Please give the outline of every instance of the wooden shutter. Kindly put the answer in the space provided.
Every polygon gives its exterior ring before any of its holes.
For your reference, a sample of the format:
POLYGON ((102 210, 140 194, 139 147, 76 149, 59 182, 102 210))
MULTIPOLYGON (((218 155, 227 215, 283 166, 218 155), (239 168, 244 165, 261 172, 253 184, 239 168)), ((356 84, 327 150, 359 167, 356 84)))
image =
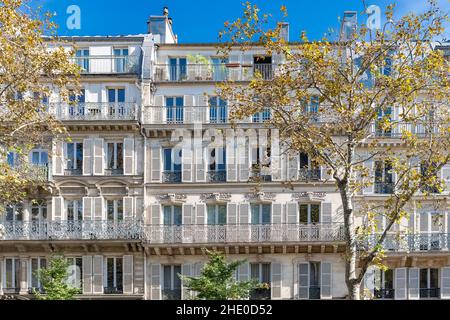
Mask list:
POLYGON ((92 260, 93 262, 93 293, 96 294, 102 294, 103 292, 103 256, 99 255, 95 255, 92 260))
POLYGON ((160 95, 156 95, 154 98, 154 105, 151 109, 151 119, 150 124, 161 124, 165 123, 165 117, 166 115, 164 105, 165 107, 165 101, 164 96, 160 95))
POLYGON ((394 276, 395 282, 394 280, 395 298, 397 300, 406 300, 407 298, 407 269, 405 268, 398 268, 394 270, 394 276))
POLYGON ((209 111, 208 107, 209 103, 209 97, 206 95, 202 94, 197 96, 197 103, 198 101, 197 107, 194 107, 195 110, 194 115, 195 113, 195 121, 202 123, 206 123, 209 119, 209 111))
POLYGON ((227 177, 227 181, 230 182, 236 182, 237 180, 237 170, 236 149, 236 139, 234 135, 235 134, 231 135, 227 135, 226 140, 227 141, 226 148, 226 159, 227 177))
POLYGON ((83 256, 82 259, 82 265, 83 273, 82 277, 83 277, 82 283, 83 289, 83 294, 92 294, 93 289, 92 274, 92 256, 83 256))
POLYGON ((322 224, 331 224, 332 222, 332 203, 330 202, 325 202, 323 203, 322 204, 320 222, 322 224))
POLYGON ((236 225, 238 222, 238 216, 237 212, 238 208, 236 203, 228 203, 227 206, 227 224, 232 225, 236 225))
POLYGON ((161 273, 162 275, 161 269, 161 265, 159 264, 150 264, 150 296, 151 300, 161 300, 161 273))
POLYGON ((103 198, 101 197, 93 197, 93 219, 99 221, 104 220, 104 205, 103 198))
POLYGON ((92 215, 93 209, 93 198, 91 197, 83 197, 83 220, 84 220, 88 221, 93 219, 93 213, 92 215))
POLYGON ((450 299, 450 267, 444 267, 442 268, 441 269, 441 299, 450 299))
POLYGON ((190 225, 194 223, 194 208, 192 204, 183 204, 182 207, 182 211, 183 225, 190 225))
POLYGON ((124 197, 123 200, 123 213, 124 219, 129 220, 133 219, 135 211, 133 206, 134 198, 132 197, 124 197))
POLYGON ((283 205, 280 203, 273 203, 272 206, 272 223, 275 224, 281 224, 282 222, 282 213, 283 205))
POLYGON ((182 181, 185 182, 192 182, 193 168, 192 144, 192 140, 188 137, 183 139, 182 148, 182 181))
POLYGON ((287 209, 287 223, 290 224, 298 224, 299 222, 299 214, 298 203, 296 202, 290 202, 286 204, 287 209))
POLYGON ((321 299, 332 299, 332 264, 328 262, 322 262, 321 265, 321 280, 320 282, 321 286, 320 291, 321 299))
POLYGON ((280 263, 271 263, 271 273, 272 271, 271 278, 271 298, 275 300, 276 299, 282 299, 282 264, 280 263))
POLYGON ((84 139, 83 144, 83 175, 92 175, 92 154, 93 140, 91 139, 84 139))
POLYGON ((161 205, 157 204, 153 204, 151 205, 150 205, 151 223, 153 225, 158 225, 162 224, 161 221, 161 205))
POLYGON ((197 203, 196 206, 196 218, 195 223, 199 225, 205 224, 206 222, 206 204, 202 203, 197 203))
POLYGON ((195 121, 194 106, 194 96, 190 95, 184 95, 183 99, 184 103, 183 109, 184 111, 184 117, 185 123, 192 123, 195 121))
POLYGON ((53 156, 52 162, 52 166, 53 170, 52 171, 53 175, 64 175, 64 155, 65 157, 64 150, 64 143, 58 140, 53 142, 52 147, 52 158, 53 156))
POLYGON ((241 203, 239 206, 239 223, 242 224, 249 224, 250 222, 250 205, 247 203, 241 203))
POLYGON ((301 299, 309 299, 309 263, 299 263, 298 266, 298 298, 301 299))
POLYGON ((408 294, 408 298, 412 300, 418 300, 419 298, 419 268, 411 268, 409 269, 408 294))
POLYGON ((131 255, 126 255, 124 256, 123 257, 123 290, 124 294, 133 294, 133 256, 131 255))
POLYGON ((237 152, 237 156, 239 160, 238 162, 239 174, 239 181, 246 182, 249 180, 249 170, 250 166, 249 159, 249 153, 248 146, 246 140, 246 138, 243 134, 242 136, 238 136, 237 140, 238 146, 237 152))
POLYGON ((250 280, 250 264, 247 262, 243 262, 238 268, 238 277, 239 281, 246 281, 250 280))
POLYGON ((195 176, 196 182, 206 182, 206 161, 205 150, 203 146, 201 138, 197 137, 196 136, 194 142, 195 164, 195 176))
POLYGON ((53 197, 52 200, 52 220, 55 221, 60 221, 63 219, 64 207, 64 201, 63 197, 53 197))
POLYGON ((416 232, 416 214, 414 211, 410 213, 409 218, 408 228, 408 232, 411 233, 411 234, 416 232))
POLYGON ((152 142, 151 145, 151 169, 150 167, 151 175, 151 182, 161 182, 162 172, 162 149, 158 142, 152 142))
MULTIPOLYGON (((189 300, 192 298, 191 293, 191 291, 187 289, 187 288, 185 285, 185 281, 182 281, 182 300, 189 300)), ((182 268, 182 275, 187 276, 192 276, 192 271, 193 265, 188 263, 189 264, 183 264, 181 270, 182 268)))
POLYGON ((94 171, 93 169, 94 175, 103 175, 104 173, 104 149, 103 151, 104 145, 104 139, 99 138, 95 138, 97 139, 94 139, 94 171))
POLYGON ((134 143, 134 139, 132 138, 125 138, 124 141, 124 170, 124 175, 133 175, 134 173, 134 156, 135 152, 134 143))

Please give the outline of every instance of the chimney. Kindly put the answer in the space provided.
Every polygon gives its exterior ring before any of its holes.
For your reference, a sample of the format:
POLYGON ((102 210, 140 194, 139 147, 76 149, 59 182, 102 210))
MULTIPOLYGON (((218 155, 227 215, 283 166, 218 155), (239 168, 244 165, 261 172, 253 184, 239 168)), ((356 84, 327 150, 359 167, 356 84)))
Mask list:
POLYGON ((163 8, 163 16, 168 17, 169 15, 169 10, 167 6, 166 6, 164 7, 163 8))
POLYGON ((169 11, 168 7, 163 7, 162 15, 156 16, 150 16, 148 23, 148 33, 156 36, 159 43, 177 43, 177 38, 173 31, 173 25, 172 18, 169 17, 169 11))
POLYGON ((357 12, 355 11, 344 11, 344 15, 341 23, 340 36, 340 41, 346 41, 350 40, 353 36, 357 29, 357 12))
POLYGON ((280 21, 279 26, 281 26, 280 34, 280 38, 286 40, 284 41, 289 42, 289 23, 285 22, 281 22, 280 21))

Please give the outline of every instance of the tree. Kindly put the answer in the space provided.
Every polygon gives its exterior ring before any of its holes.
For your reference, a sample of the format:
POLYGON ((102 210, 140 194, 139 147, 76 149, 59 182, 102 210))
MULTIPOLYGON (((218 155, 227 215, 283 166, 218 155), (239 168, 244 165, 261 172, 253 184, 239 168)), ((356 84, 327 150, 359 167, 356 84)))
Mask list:
MULTIPOLYGON (((410 14, 394 20, 394 5, 386 8, 387 23, 379 30, 369 30, 365 25, 352 29, 349 36, 332 41, 325 37, 319 41, 309 41, 303 32, 299 44, 287 43, 282 36, 282 24, 270 29, 268 25, 271 15, 261 13, 258 7, 246 2, 243 16, 232 23, 226 21, 224 30, 220 35, 224 42, 219 51, 226 55, 232 48, 239 48, 243 51, 258 47, 279 58, 279 62, 269 82, 256 70, 254 79, 247 85, 231 82, 220 85, 217 90, 218 94, 229 101, 231 116, 235 121, 252 115, 269 107, 272 116, 267 122, 268 127, 278 129, 282 150, 281 156, 290 157, 292 152, 303 152, 308 154, 316 164, 326 167, 329 180, 334 182, 341 199, 346 246, 345 261, 345 276, 349 299, 360 299, 360 285, 369 266, 374 265, 383 267, 383 243, 394 227, 407 220, 413 200, 419 205, 425 201, 431 201, 440 208, 446 208, 446 201, 434 201, 433 193, 445 191, 445 184, 441 172, 450 159, 449 65, 441 50, 437 50, 433 41, 444 33, 443 23, 447 18, 434 1, 430 1, 429 10, 422 14, 410 14), (375 187, 387 194, 384 201, 369 201, 362 196, 364 192, 375 187), (380 171, 387 177, 397 177, 391 181, 379 176, 380 171), (375 160, 377 175, 370 169, 375 160), (376 223, 380 219, 387 221, 384 225, 376 223)), ((399 241, 406 228, 399 227, 395 235, 399 241)), ((288 15, 284 5, 281 10, 284 17, 288 15)))
POLYGON ((80 68, 69 60, 74 53, 61 47, 48 49, 47 40, 59 41, 54 35, 57 26, 50 21, 51 15, 42 13, 29 7, 26 0, 0 0, 0 7, 0 78, 0 203, 20 202, 26 195, 26 189, 31 186, 42 185, 46 178, 38 174, 35 169, 27 165, 26 161, 21 160, 29 150, 37 145, 47 146, 50 141, 50 136, 60 137, 66 135, 66 129, 55 119, 54 114, 47 102, 52 92, 58 91, 64 101, 68 101, 70 90, 77 94, 79 87, 78 79, 80 68), (8 162, 14 162, 14 167, 9 166, 8 162))
POLYGON ((259 284, 254 279, 247 281, 239 281, 235 280, 235 275, 239 266, 245 262, 244 260, 240 261, 226 262, 225 257, 221 252, 206 250, 209 260, 202 270, 200 277, 194 277, 179 275, 184 282, 189 291, 196 292, 196 299, 205 300, 235 300, 248 298, 253 289, 266 288, 267 285, 259 284))
POLYGON ((40 293, 35 289, 33 289, 33 293, 38 300, 73 300, 75 295, 81 293, 79 288, 73 287, 69 282, 69 271, 68 273, 69 264, 66 258, 61 255, 56 255, 51 258, 49 266, 50 267, 37 270, 36 275, 42 285, 42 287, 44 294, 40 293))

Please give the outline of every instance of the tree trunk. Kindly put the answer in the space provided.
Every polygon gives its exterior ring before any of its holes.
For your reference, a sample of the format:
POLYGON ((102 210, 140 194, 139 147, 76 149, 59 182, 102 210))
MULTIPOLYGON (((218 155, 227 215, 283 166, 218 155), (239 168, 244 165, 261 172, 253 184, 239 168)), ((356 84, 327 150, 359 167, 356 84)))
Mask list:
POLYGON ((352 300, 360 300, 360 283, 356 282, 351 282, 353 283, 347 283, 348 290, 349 294, 349 299, 352 300))

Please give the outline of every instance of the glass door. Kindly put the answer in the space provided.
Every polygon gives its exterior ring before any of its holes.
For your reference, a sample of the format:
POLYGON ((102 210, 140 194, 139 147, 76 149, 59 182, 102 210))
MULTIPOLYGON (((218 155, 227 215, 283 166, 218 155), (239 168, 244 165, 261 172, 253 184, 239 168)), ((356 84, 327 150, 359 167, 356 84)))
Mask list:
POLYGON ((129 52, 128 48, 118 48, 114 49, 114 72, 119 73, 123 73, 128 72, 128 64, 127 66, 129 52))

